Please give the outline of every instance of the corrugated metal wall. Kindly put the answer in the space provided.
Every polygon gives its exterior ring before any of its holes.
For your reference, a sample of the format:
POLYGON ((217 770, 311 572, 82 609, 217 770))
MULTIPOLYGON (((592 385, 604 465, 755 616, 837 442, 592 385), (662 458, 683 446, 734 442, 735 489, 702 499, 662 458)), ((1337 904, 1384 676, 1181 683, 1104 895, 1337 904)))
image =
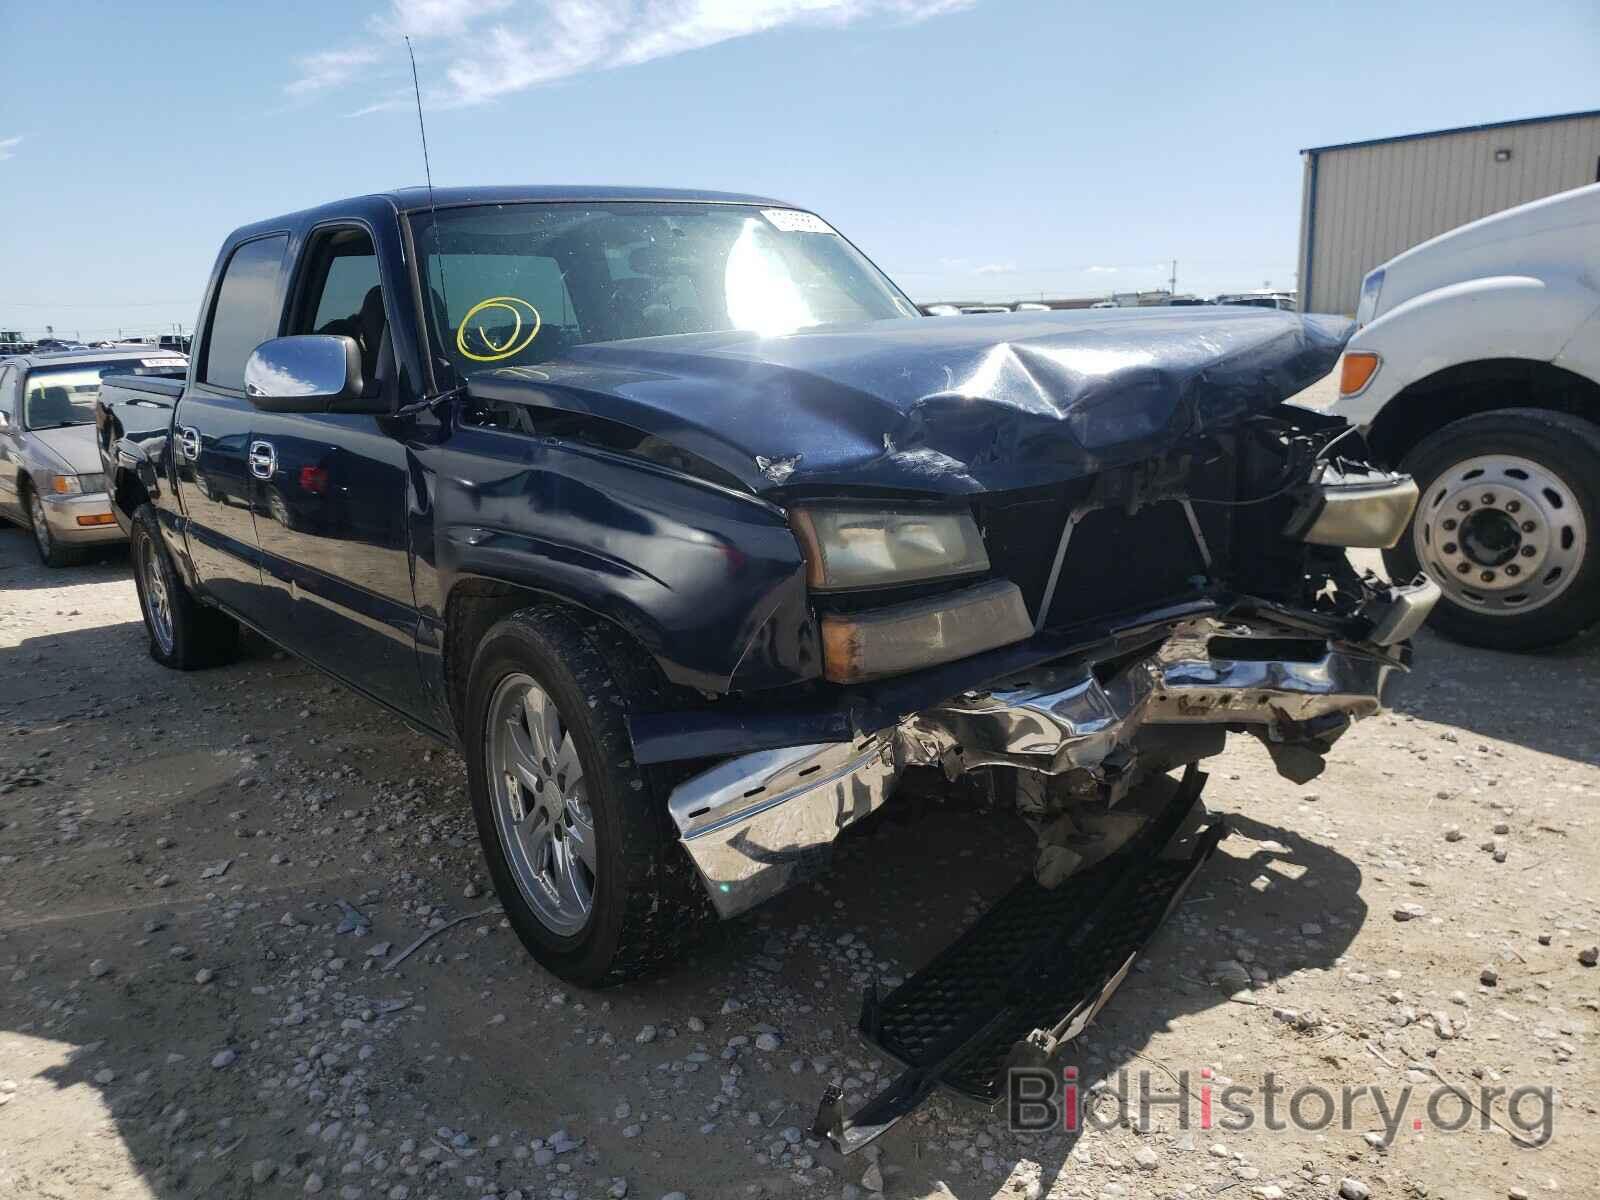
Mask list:
POLYGON ((1362 278, 1368 271, 1409 247, 1483 216, 1600 179, 1600 116, 1592 115, 1324 150, 1317 154, 1314 172, 1308 152, 1300 250, 1302 311, 1354 313, 1362 278), (1509 162, 1494 162, 1496 150, 1510 149, 1509 162), (1311 262, 1306 263, 1309 231, 1311 262), (1314 173, 1315 196, 1309 192, 1314 173))

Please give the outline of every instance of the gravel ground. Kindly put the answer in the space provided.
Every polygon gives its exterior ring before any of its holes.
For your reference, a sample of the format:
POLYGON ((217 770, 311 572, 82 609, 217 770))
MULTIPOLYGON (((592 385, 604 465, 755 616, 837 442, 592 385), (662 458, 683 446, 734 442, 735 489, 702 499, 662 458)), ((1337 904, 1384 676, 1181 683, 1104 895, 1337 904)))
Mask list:
POLYGON ((566 988, 531 963, 493 908, 464 801, 462 762, 302 665, 257 642, 229 669, 177 675, 148 660, 125 553, 65 572, 42 570, 20 530, 0 529, 0 1196, 524 1197, 981 1196, 1597 1197, 1595 1032, 1600 973, 1579 961, 1600 936, 1596 803, 1600 779, 1596 643, 1518 660, 1422 641, 1420 670, 1393 693, 1394 712, 1362 724, 1341 743, 1325 776, 1303 788, 1282 782, 1247 738, 1212 763, 1207 799, 1236 829, 1100 1020, 1070 1053, 1085 1090, 1115 1089, 1119 1070, 1151 1072, 1157 1088, 1249 1085, 1382 1087, 1393 1127, 1363 1098, 1347 1128, 1269 1130, 1209 1128, 1167 1106, 1083 1132, 1009 1135, 1003 1114, 940 1096, 883 1140, 881 1156, 842 1162, 803 1133, 825 1082, 864 1098, 895 1070, 853 1034, 862 985, 911 971, 1006 887, 1018 869, 1019 823, 933 806, 914 828, 891 819, 844 843, 828 878, 714 931, 692 961, 663 981, 595 995, 566 988), (1453 1133, 1411 1125, 1440 1078, 1469 1085, 1552 1087, 1554 1138, 1537 1150, 1512 1139, 1504 1102, 1489 1105, 1497 1123, 1453 1133), (395 970, 383 966, 430 928, 443 930, 395 970))

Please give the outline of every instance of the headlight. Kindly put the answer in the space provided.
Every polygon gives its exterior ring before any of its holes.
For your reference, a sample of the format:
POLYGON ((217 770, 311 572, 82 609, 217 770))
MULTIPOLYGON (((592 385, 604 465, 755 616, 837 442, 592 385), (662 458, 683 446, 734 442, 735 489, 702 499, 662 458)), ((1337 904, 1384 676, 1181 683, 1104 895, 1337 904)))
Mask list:
POLYGON ((833 507, 791 509, 791 523, 804 548, 809 586, 819 591, 902 584, 987 571, 990 565, 978 528, 969 512, 833 507))
POLYGON ((1284 532, 1288 536, 1313 544, 1359 548, 1388 548, 1394 546, 1406 528, 1418 499, 1418 488, 1409 476, 1384 473, 1345 474, 1326 467, 1305 491, 1284 532))
POLYGON ((1355 317, 1356 325, 1358 329, 1372 320, 1376 313, 1385 276, 1385 269, 1380 267, 1367 275, 1363 281, 1355 317))
POLYGON ((47 488, 50 493, 60 496, 91 494, 105 491, 105 478, 102 472, 78 475, 52 475, 47 477, 47 488))

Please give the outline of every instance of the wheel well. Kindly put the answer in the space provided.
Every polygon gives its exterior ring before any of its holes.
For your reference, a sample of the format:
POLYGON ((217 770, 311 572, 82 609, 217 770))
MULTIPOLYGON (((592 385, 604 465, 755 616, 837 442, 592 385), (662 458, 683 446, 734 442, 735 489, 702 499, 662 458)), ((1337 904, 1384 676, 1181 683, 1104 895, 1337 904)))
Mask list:
POLYGON ((514 612, 533 605, 555 605, 566 609, 583 623, 604 626, 647 666, 659 674, 654 655, 622 626, 561 597, 532 588, 483 578, 464 579, 452 588, 446 604, 442 666, 451 716, 459 736, 463 737, 467 686, 476 647, 494 624, 514 612))
POLYGON ((114 484, 113 499, 118 509, 131 519, 138 507, 149 500, 149 492, 141 480, 131 471, 122 470, 117 473, 114 484))
POLYGON ((1390 400, 1376 417, 1368 438, 1369 446, 1389 465, 1398 464, 1423 438, 1452 421, 1483 412, 1512 408, 1544 408, 1600 421, 1600 384, 1550 363, 1517 359, 1495 359, 1456 365, 1411 384, 1390 400))

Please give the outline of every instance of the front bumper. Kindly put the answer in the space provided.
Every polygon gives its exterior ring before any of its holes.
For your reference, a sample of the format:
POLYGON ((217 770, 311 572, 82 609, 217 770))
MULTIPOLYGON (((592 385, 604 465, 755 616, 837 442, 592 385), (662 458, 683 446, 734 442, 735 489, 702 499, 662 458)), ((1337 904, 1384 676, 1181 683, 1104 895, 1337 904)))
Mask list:
POLYGON ((63 545, 93 545, 125 541, 127 536, 117 523, 109 494, 103 492, 84 495, 57 497, 41 497, 52 539, 63 545), (95 520, 95 524, 81 524, 79 518, 95 520))
MULTIPOLYGON (((881 806, 909 767, 939 767, 952 781, 971 769, 1002 767, 1051 776, 1075 772, 1083 786, 1115 789, 1133 779, 1141 757, 1157 770, 1218 752, 1225 732, 1249 732, 1265 744, 1282 774, 1302 782, 1320 771, 1324 753, 1352 722, 1380 711, 1384 686, 1399 661, 1374 639, 1359 644, 1287 630, 1267 619, 1206 616, 1175 624, 1156 648, 1130 662, 1107 654, 1105 647, 1050 661, 951 698, 851 742, 829 742, 740 754, 680 783, 671 793, 668 809, 720 915, 734 916, 782 890, 824 863, 838 834, 881 806)), ((1424 585, 1397 591, 1375 617, 1393 629, 1421 624, 1438 593, 1424 585)))

